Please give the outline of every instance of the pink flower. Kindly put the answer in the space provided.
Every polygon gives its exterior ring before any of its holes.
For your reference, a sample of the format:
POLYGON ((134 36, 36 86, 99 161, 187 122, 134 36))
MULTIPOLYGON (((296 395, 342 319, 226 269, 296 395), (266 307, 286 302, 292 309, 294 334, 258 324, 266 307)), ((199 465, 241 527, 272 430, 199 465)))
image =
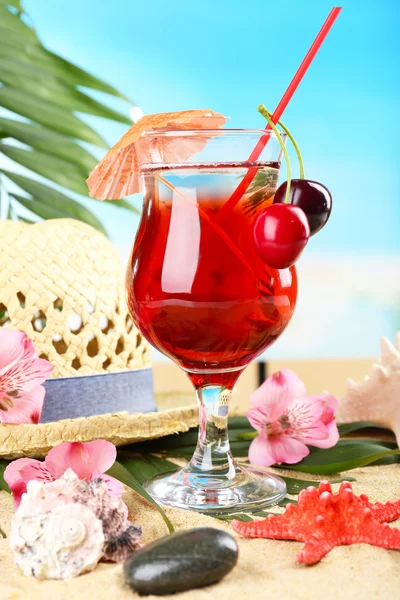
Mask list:
POLYGON ((295 373, 288 369, 284 369, 272 375, 250 396, 252 406, 248 411, 247 415, 251 425, 260 433, 250 445, 249 454, 249 462, 262 466, 268 466, 278 463, 295 464, 310 453, 307 444, 325 449, 334 446, 340 438, 333 414, 338 407, 338 399, 327 393, 322 393, 317 396, 307 396, 305 386, 295 373))
POLYGON ((45 390, 42 384, 50 374, 53 368, 50 362, 38 358, 31 340, 24 333, 3 327, 0 331, 0 423, 20 424, 25 423, 38 423, 40 418, 45 394, 45 390))
POLYGON ((92 480, 101 477, 107 484, 110 495, 122 496, 124 489, 123 484, 114 478, 104 474, 113 464, 116 458, 116 448, 112 443, 102 440, 96 440, 89 443, 69 442, 58 445, 50 450, 44 462, 28 458, 22 458, 14 461, 7 466, 4 473, 4 478, 13 493, 15 509, 19 506, 22 494, 26 492, 28 482, 33 479, 45 482, 50 482, 61 477, 67 469, 71 468, 80 479, 92 480))

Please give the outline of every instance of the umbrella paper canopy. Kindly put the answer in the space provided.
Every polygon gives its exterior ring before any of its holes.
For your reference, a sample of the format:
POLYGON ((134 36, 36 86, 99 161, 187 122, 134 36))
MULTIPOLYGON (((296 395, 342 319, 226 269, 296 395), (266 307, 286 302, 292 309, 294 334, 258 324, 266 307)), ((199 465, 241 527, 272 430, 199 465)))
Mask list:
POLYGON ((87 180, 90 196, 103 200, 108 199, 118 199, 136 193, 140 191, 140 166, 151 161, 151 157, 156 151, 158 156, 162 156, 165 162, 180 162, 186 160, 204 147, 205 142, 204 138, 189 135, 186 139, 170 137, 149 138, 141 137, 143 133, 164 129, 184 130, 219 129, 225 124, 226 118, 221 114, 208 109, 195 110, 156 114, 144 116, 126 132, 115 146, 109 151, 92 172, 87 180), (137 143, 140 137, 140 151, 137 143))

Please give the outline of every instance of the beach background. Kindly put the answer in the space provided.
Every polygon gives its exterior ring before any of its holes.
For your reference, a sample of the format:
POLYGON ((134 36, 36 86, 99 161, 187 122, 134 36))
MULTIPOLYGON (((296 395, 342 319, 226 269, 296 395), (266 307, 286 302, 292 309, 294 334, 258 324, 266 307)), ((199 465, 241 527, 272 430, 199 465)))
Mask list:
MULTIPOLYGON (((397 0, 344 0, 342 12, 283 117, 295 135, 303 153, 307 177, 326 183, 334 198, 333 212, 327 228, 311 239, 298 265, 299 295, 297 308, 290 326, 264 358, 278 359, 332 357, 372 357, 379 354, 379 339, 383 334, 391 339, 400 328, 400 268, 399 119, 399 86, 397 74, 399 54, 398 21, 400 10, 397 0)), ((240 1, 202 0, 201 4, 180 0, 141 2, 135 0, 50 2, 46 0, 24 0, 23 4, 45 46, 117 87, 147 114, 152 113, 208 107, 230 116, 229 127, 263 127, 264 121, 256 109, 261 102, 273 110, 333 4, 327 0, 240 1)), ((89 198, 85 202, 103 222, 123 258, 127 259, 139 220, 134 214, 123 214, 89 198)), ((127 127, 86 115, 86 119, 113 145, 127 127)), ((88 93, 121 110, 122 102, 92 91, 88 93)), ((0 156, 0 164, 9 167, 7 159, 0 156)))

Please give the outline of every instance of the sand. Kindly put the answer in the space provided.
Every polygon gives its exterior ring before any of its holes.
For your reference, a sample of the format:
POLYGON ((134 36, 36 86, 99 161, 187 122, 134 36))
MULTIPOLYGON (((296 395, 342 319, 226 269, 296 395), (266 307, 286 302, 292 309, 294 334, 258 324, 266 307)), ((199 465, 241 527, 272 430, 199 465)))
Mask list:
MULTIPOLYGON (((240 552, 238 566, 220 582, 212 586, 171 596, 175 599, 206 600, 213 598, 220 600, 251 600, 279 598, 279 600, 361 600, 400 600, 400 552, 389 551, 364 544, 335 548, 319 563, 311 567, 297 565, 295 558, 302 544, 288 541, 242 539, 238 537, 240 552)), ((68 582, 54 581, 39 581, 32 577, 25 577, 15 565, 6 538, 0 541, 0 600, 126 600, 138 597, 123 581, 122 565, 101 564, 93 571, 68 582)), ((400 499, 400 465, 391 465, 353 470, 349 475, 356 478, 353 487, 356 493, 367 493, 372 501, 386 501, 400 499)), ((144 533, 143 540, 148 542, 167 534, 165 524, 155 509, 132 491, 127 491, 124 499, 128 505, 132 519, 142 524, 144 533)), ((168 514, 177 530, 200 526, 212 526, 232 532, 231 524, 195 513, 168 509, 168 514)), ((0 492, 0 527, 8 536, 13 509, 11 497, 4 492, 0 492)), ((400 520, 392 525, 400 527, 400 520)), ((297 473, 287 473, 296 478, 297 473)), ((316 479, 308 475, 303 477, 309 479, 316 479)))

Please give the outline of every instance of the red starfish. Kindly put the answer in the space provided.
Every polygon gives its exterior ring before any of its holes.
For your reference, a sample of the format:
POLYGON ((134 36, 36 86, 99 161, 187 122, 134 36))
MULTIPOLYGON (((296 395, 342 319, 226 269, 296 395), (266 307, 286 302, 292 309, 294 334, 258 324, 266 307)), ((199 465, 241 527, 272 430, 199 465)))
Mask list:
POLYGON ((318 489, 310 487, 300 493, 297 505, 289 504, 282 515, 269 515, 265 520, 248 523, 233 520, 232 525, 234 530, 247 537, 298 540, 306 543, 297 557, 297 561, 312 565, 319 561, 335 546, 365 543, 389 549, 400 550, 400 529, 390 528, 387 522, 400 518, 400 501, 371 504, 366 495, 356 496, 353 492, 351 484, 347 482, 342 483, 337 494, 333 494, 329 482, 323 480, 318 489))

